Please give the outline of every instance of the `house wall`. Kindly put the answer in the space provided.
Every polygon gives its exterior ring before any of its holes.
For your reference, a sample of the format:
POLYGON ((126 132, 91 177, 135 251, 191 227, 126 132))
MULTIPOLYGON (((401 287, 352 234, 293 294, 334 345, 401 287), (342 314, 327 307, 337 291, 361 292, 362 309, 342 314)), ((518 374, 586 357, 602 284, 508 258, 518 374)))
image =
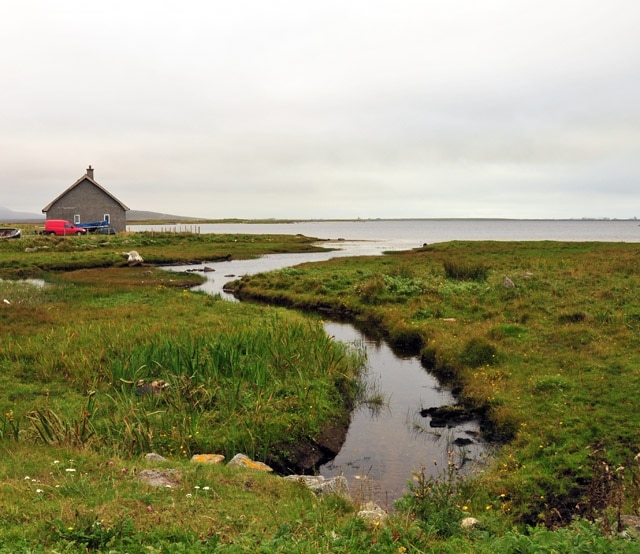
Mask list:
POLYGON ((117 232, 124 232, 126 228, 126 212, 119 204, 88 180, 86 179, 52 204, 46 214, 46 219, 65 219, 74 223, 74 216, 80 215, 80 224, 104 220, 104 214, 109 214, 111 225, 117 232))

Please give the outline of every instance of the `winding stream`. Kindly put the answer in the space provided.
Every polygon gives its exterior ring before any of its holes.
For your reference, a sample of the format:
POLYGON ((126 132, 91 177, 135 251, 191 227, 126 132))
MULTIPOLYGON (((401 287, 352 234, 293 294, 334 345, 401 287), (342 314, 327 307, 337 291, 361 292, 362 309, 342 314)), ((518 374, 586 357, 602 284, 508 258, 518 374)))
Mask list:
MULTIPOLYGON (((363 344, 367 351, 369 371, 368 378, 388 398, 388 407, 373 413, 364 405, 354 412, 346 441, 337 457, 318 470, 325 476, 344 474, 349 480, 352 494, 363 499, 374 498, 380 505, 388 507, 406 491, 406 482, 423 467, 427 475, 438 476, 444 475, 449 452, 453 452, 456 463, 466 469, 474 468, 472 461, 482 461, 487 449, 478 436, 478 422, 470 422, 450 429, 433 427, 430 418, 419 416, 422 408, 450 404, 454 400, 421 365, 415 357, 394 353, 382 342, 366 337, 351 325, 326 323, 326 332, 342 341, 363 344), (473 442, 464 446, 455 446, 456 439, 473 442)), ((639 242, 638 221, 634 220, 401 220, 325 221, 278 224, 212 224, 198 225, 198 232, 209 233, 274 234, 301 234, 314 237, 349 237, 349 241, 335 240, 321 243, 327 248, 336 247, 339 251, 308 254, 269 255, 259 259, 208 264, 217 271, 206 274, 208 281, 199 288, 214 294, 219 293, 228 300, 236 300, 222 291, 224 283, 237 277, 295 265, 305 262, 326 260, 338 256, 377 255, 387 250, 406 250, 422 244, 455 240, 534 240, 639 242)), ((134 226, 132 230, 154 230, 154 226, 134 226)), ((169 268, 185 271, 190 266, 169 268)))
MULTIPOLYGON (((381 409, 373 409, 364 404, 354 411, 345 443, 337 457, 319 468, 319 473, 326 477, 343 475, 348 479, 352 497, 364 500, 372 499, 388 509, 407 489, 407 483, 414 473, 424 469, 425 475, 442 476, 449 459, 467 471, 480 464, 487 450, 481 439, 478 421, 472 421, 449 428, 433 427, 430 418, 419 415, 422 409, 456 403, 450 391, 440 386, 437 380, 424 369, 416 356, 394 352, 385 342, 367 336, 350 324, 326 322, 325 327, 328 334, 341 341, 365 348, 367 356, 367 376, 370 387, 383 394, 386 401, 381 409)), ((342 250, 332 252, 268 255, 258 259, 210 263, 204 264, 214 271, 204 273, 208 280, 194 289, 221 295, 225 300, 238 301, 222 289, 225 283, 241 276, 288 267, 305 262, 326 260, 338 256, 380 254, 383 247, 374 243, 341 242, 337 244, 342 250)), ((183 265, 165 268, 177 271, 202 270, 204 266, 183 265)))

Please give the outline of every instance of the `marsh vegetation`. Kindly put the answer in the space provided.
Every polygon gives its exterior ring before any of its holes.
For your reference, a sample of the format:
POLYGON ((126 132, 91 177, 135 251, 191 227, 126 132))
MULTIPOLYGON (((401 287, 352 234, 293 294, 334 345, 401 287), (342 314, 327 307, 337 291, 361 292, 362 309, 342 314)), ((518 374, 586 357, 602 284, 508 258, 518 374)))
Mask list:
POLYGON ((432 552, 635 551, 634 538, 617 536, 619 516, 639 513, 638 417, 633 407, 640 388, 638 334, 640 311, 636 246, 624 244, 546 243, 449 243, 382 257, 342 259, 249 277, 235 285, 241 295, 304 309, 330 311, 375 324, 396 343, 418 347, 425 365, 460 391, 463 404, 484 414, 487 433, 502 442, 494 463, 479 475, 463 479, 451 463, 437 480, 419 473, 395 514, 384 525, 372 525, 355 516, 355 505, 339 497, 319 498, 304 488, 270 475, 188 463, 191 454, 216 451, 229 457, 239 451, 286 470, 300 445, 313 444, 325 428, 343 423, 360 390, 361 354, 327 338, 318 320, 283 308, 228 302, 188 289, 202 279, 198 275, 162 272, 150 264, 248 256, 316 247, 305 237, 171 236, 144 233, 59 239, 35 236, 0 244, 0 277, 40 277, 47 286, 0 280, 0 316, 4 342, 0 358, 0 476, 0 552, 212 552, 432 552), (133 477, 144 465, 142 454, 152 449, 164 455, 183 473, 180 488, 151 489, 133 477), (137 249, 150 265, 128 268, 120 252, 137 249), (139 381, 169 383, 161 394, 139 394, 139 381), (481 523, 467 531, 458 524, 471 515, 481 523), (504 285, 507 275, 516 286, 504 285))
POLYGON ((619 509, 634 514, 638 507, 637 463, 640 441, 634 405, 640 390, 638 327, 640 307, 636 292, 640 283, 637 244, 532 242, 451 242, 381 257, 342 259, 244 278, 234 285, 239 296, 309 310, 319 309, 377 325, 395 343, 419 348, 424 366, 461 392, 461 404, 484 414, 487 435, 503 443, 493 466, 477 479, 498 497, 508 499, 501 508, 518 521, 556 526, 590 511, 595 500, 588 495, 594 479, 594 456, 608 467, 620 468, 620 481, 629 486, 619 509))

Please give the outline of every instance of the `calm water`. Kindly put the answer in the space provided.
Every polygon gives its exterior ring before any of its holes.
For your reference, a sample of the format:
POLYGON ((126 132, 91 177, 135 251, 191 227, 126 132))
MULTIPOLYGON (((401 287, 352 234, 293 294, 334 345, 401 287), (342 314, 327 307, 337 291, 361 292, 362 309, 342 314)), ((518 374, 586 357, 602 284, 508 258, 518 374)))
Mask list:
MULTIPOLYGON (((419 416, 420 409, 454 403, 454 399, 421 365, 416 357, 396 355, 385 343, 366 337, 349 324, 325 323, 326 332, 339 340, 366 348, 368 363, 368 380, 386 396, 388 403, 382 410, 374 412, 364 406, 354 411, 346 441, 338 456, 319 470, 323 476, 345 475, 349 479, 352 495, 366 499, 371 498, 388 507, 407 490, 405 485, 414 472, 424 469, 430 475, 442 475, 449 452, 453 452, 456 463, 470 469, 479 465, 486 454, 486 446, 478 436, 478 423, 472 422, 449 429, 430 428, 429 419, 419 416), (471 438, 472 444, 461 447, 451 445, 456 438, 471 438)), ((303 234, 329 241, 325 244, 341 250, 319 253, 271 255, 255 260, 243 260, 205 264, 216 271, 204 274, 208 280, 199 289, 234 300, 221 290, 225 283, 240 276, 282 268, 310 261, 319 261, 338 256, 377 255, 387 250, 409 249, 428 243, 456 240, 544 240, 640 242, 640 228, 635 221, 529 221, 503 220, 403 220, 399 221, 313 222, 289 224, 221 224, 198 226, 201 233, 274 234, 303 234)), ((132 230, 167 230, 166 226, 132 227, 132 230)), ((195 266, 178 266, 169 269, 183 271, 195 266)))
MULTIPOLYGON (((276 234, 299 234, 322 239, 344 239, 362 241, 374 241, 394 249, 410 249, 429 243, 457 240, 532 240, 640 242, 640 222, 633 220, 509 220, 419 219, 415 220, 371 220, 335 222, 325 221, 276 224, 206 224, 192 227, 203 233, 276 234)), ((171 229, 173 226, 131 226, 130 229, 171 229)))
POLYGON ((454 404, 455 400, 448 389, 441 387, 436 379, 425 370, 417 357, 395 354, 385 342, 367 337, 350 325, 329 322, 324 324, 327 333, 338 340, 366 347, 369 371, 366 379, 386 396, 386 406, 376 411, 364 405, 353 411, 346 441, 337 457, 319 469, 319 473, 327 477, 338 475, 346 475, 353 496, 364 500, 374 500, 387 508, 407 490, 407 481, 412 478, 412 474, 424 468, 426 475, 441 476, 451 452, 453 461, 465 471, 480 468, 486 455, 487 445, 481 440, 478 421, 473 421, 450 428, 431 428, 429 417, 421 417, 420 412, 423 408, 454 404), (464 446, 453 445, 456 438, 473 442, 464 446))

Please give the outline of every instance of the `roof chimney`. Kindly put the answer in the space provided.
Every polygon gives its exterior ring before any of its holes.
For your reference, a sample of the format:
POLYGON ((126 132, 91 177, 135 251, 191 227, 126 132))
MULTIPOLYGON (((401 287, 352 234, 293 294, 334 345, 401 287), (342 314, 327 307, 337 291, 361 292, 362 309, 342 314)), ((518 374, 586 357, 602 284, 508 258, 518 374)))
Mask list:
POLYGON ((92 166, 90 164, 86 171, 86 176, 93 180, 94 176, 94 168, 90 167, 92 166))

